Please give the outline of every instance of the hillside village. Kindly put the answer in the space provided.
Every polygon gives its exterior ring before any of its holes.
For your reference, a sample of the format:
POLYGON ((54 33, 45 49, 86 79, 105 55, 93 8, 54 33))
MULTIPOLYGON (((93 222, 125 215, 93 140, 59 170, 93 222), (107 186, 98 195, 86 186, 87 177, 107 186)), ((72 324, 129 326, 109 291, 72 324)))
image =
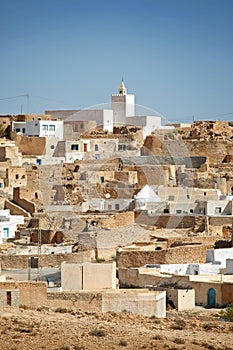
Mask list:
POLYGON ((212 308, 233 304, 233 123, 222 121, 199 121, 188 124, 163 125, 161 116, 136 115, 135 95, 129 94, 122 80, 117 93, 111 96, 111 109, 95 110, 49 110, 41 114, 0 115, 0 258, 2 272, 0 276, 0 305, 33 307, 50 306, 76 307, 83 310, 107 312, 121 312, 126 311, 145 316, 165 317, 169 307, 180 311, 194 309, 195 305, 212 308), (26 278, 12 278, 12 270, 26 271, 26 278), (57 273, 43 275, 43 269, 57 268, 57 273))

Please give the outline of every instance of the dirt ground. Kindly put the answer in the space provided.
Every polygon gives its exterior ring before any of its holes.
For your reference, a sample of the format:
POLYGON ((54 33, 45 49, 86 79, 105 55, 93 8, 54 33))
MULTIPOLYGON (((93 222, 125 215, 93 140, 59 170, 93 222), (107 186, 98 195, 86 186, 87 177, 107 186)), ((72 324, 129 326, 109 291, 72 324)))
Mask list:
POLYGON ((166 319, 160 319, 153 317, 144 317, 127 313, 116 314, 111 312, 106 314, 82 312, 78 310, 69 310, 60 308, 54 309, 42 308, 38 310, 24 309, 14 309, 10 307, 2 307, 0 310, 0 350, 20 350, 25 349, 29 350, 42 349, 56 350, 119 349, 149 349, 160 350, 167 349, 174 350, 183 349, 196 350, 200 349, 225 350, 233 350, 233 323, 227 322, 222 322, 213 315, 219 311, 201 311, 197 310, 186 312, 168 311, 166 319))

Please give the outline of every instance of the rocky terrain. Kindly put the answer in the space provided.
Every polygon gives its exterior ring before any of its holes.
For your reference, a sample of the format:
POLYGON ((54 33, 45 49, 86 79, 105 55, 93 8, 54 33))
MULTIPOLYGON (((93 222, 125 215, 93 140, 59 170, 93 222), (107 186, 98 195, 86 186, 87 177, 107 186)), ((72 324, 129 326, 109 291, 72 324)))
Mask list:
POLYGON ((198 308, 193 311, 179 313, 173 310, 167 312, 167 318, 163 319, 159 319, 154 317, 144 317, 127 313, 116 314, 112 313, 103 314, 99 313, 82 312, 79 310, 69 310, 61 308, 55 309, 41 308, 36 310, 26 309, 15 309, 8 307, 0 308, 0 349, 9 350, 33 350, 38 349, 61 350, 114 349, 146 349, 163 350, 167 349, 174 350, 184 349, 197 350, 201 349, 224 350, 233 350, 233 340, 232 336, 233 328, 233 323, 220 321, 216 316, 219 310, 209 310, 198 308))

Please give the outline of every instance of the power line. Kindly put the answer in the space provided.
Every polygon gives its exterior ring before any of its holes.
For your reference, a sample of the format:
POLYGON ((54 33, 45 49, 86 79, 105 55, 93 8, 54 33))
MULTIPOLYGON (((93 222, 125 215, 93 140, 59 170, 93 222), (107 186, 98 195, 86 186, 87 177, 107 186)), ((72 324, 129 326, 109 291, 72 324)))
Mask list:
POLYGON ((19 95, 10 97, 0 98, 0 100, 9 100, 17 98, 22 97, 28 96, 28 94, 22 94, 24 95, 19 95))

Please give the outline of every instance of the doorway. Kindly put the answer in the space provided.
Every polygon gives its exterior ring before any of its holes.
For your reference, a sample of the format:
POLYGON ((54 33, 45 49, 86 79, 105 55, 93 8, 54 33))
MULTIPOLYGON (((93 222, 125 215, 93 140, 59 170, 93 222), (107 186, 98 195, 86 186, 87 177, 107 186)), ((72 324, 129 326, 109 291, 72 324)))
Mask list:
POLYGON ((6 304, 10 306, 11 306, 11 291, 7 291, 6 294, 6 304))
POLYGON ((216 305, 216 292, 214 288, 210 288, 208 291, 207 296, 207 306, 210 307, 215 307, 216 305))

